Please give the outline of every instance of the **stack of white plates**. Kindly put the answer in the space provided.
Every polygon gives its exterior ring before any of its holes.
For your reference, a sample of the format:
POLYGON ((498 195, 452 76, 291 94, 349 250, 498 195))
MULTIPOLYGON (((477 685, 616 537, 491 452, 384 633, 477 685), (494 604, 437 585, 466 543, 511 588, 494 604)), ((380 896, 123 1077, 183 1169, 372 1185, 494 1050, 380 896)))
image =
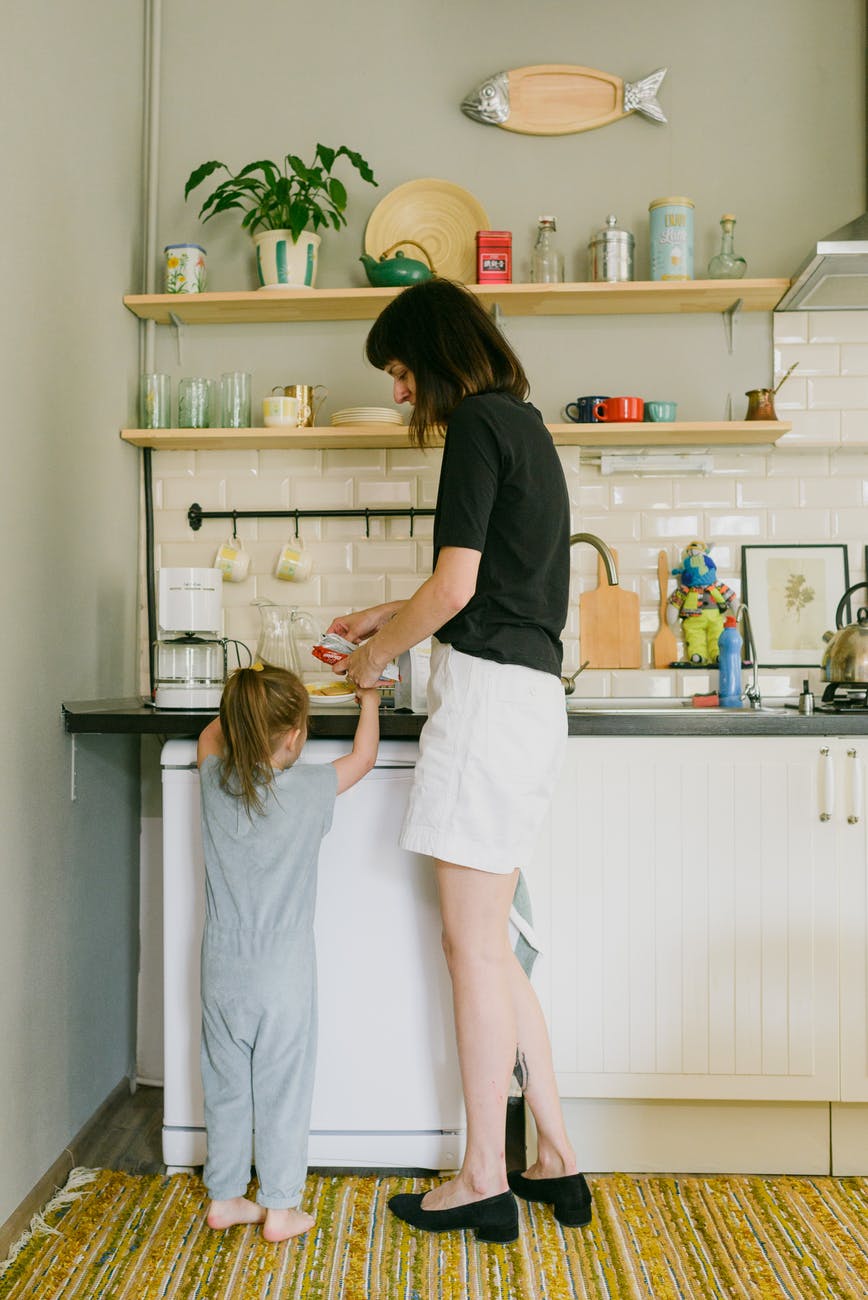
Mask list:
POLYGON ((335 426, 373 423, 378 424, 384 423, 399 425, 403 424, 401 413, 393 408, 363 407, 351 407, 334 412, 331 417, 331 424, 335 426))

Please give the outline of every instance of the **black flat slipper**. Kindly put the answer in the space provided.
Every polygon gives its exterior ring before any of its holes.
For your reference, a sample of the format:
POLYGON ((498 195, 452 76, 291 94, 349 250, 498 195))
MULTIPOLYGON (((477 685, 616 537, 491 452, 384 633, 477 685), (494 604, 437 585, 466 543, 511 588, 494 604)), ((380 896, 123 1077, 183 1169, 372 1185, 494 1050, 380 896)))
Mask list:
POLYGON ((486 1242, 506 1243, 518 1239, 518 1208, 511 1192, 505 1192, 492 1197, 458 1206, 440 1210, 424 1210, 421 1205, 424 1194, 396 1194, 389 1199, 388 1207, 397 1217, 411 1226, 434 1232, 450 1231, 457 1229, 473 1229, 478 1240, 486 1242))
POLYGON ((525 1200, 549 1204, 553 1206, 556 1219, 565 1226, 584 1226, 591 1222, 592 1216, 591 1192, 582 1173, 549 1179, 529 1179, 520 1171, 511 1171, 507 1176, 511 1190, 525 1200))

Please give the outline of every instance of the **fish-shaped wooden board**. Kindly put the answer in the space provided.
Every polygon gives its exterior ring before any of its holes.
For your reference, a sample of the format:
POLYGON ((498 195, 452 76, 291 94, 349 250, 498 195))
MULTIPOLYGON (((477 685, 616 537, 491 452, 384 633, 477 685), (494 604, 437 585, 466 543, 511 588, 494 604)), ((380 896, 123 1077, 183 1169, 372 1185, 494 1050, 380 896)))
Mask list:
POLYGON ((576 65, 545 64, 522 67, 497 73, 483 81, 461 103, 462 112, 475 120, 514 132, 536 135, 559 135, 585 131, 601 127, 636 112, 658 122, 667 120, 655 96, 668 69, 659 69, 638 82, 626 83, 619 77, 594 69, 576 65))

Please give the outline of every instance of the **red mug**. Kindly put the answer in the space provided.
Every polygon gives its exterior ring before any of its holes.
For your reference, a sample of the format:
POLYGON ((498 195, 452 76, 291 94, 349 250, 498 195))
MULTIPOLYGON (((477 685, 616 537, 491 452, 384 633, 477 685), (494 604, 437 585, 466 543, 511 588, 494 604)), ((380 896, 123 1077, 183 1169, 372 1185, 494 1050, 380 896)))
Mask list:
POLYGON ((593 409, 594 419, 601 422, 639 422, 643 420, 644 412, 644 404, 643 399, 631 396, 609 397, 597 403, 593 409))

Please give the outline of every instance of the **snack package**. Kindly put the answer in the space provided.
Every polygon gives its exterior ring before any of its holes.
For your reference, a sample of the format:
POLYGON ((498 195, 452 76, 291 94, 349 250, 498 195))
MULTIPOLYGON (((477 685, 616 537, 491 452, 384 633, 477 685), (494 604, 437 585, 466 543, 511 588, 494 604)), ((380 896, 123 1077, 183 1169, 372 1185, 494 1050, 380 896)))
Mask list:
MULTIPOLYGON (((358 649, 357 645, 334 633, 326 633, 321 638, 320 642, 312 648, 312 654, 324 663, 332 666, 358 649)), ((392 661, 383 668, 380 678, 376 684, 380 686, 389 685, 401 679, 396 661, 392 661)))

